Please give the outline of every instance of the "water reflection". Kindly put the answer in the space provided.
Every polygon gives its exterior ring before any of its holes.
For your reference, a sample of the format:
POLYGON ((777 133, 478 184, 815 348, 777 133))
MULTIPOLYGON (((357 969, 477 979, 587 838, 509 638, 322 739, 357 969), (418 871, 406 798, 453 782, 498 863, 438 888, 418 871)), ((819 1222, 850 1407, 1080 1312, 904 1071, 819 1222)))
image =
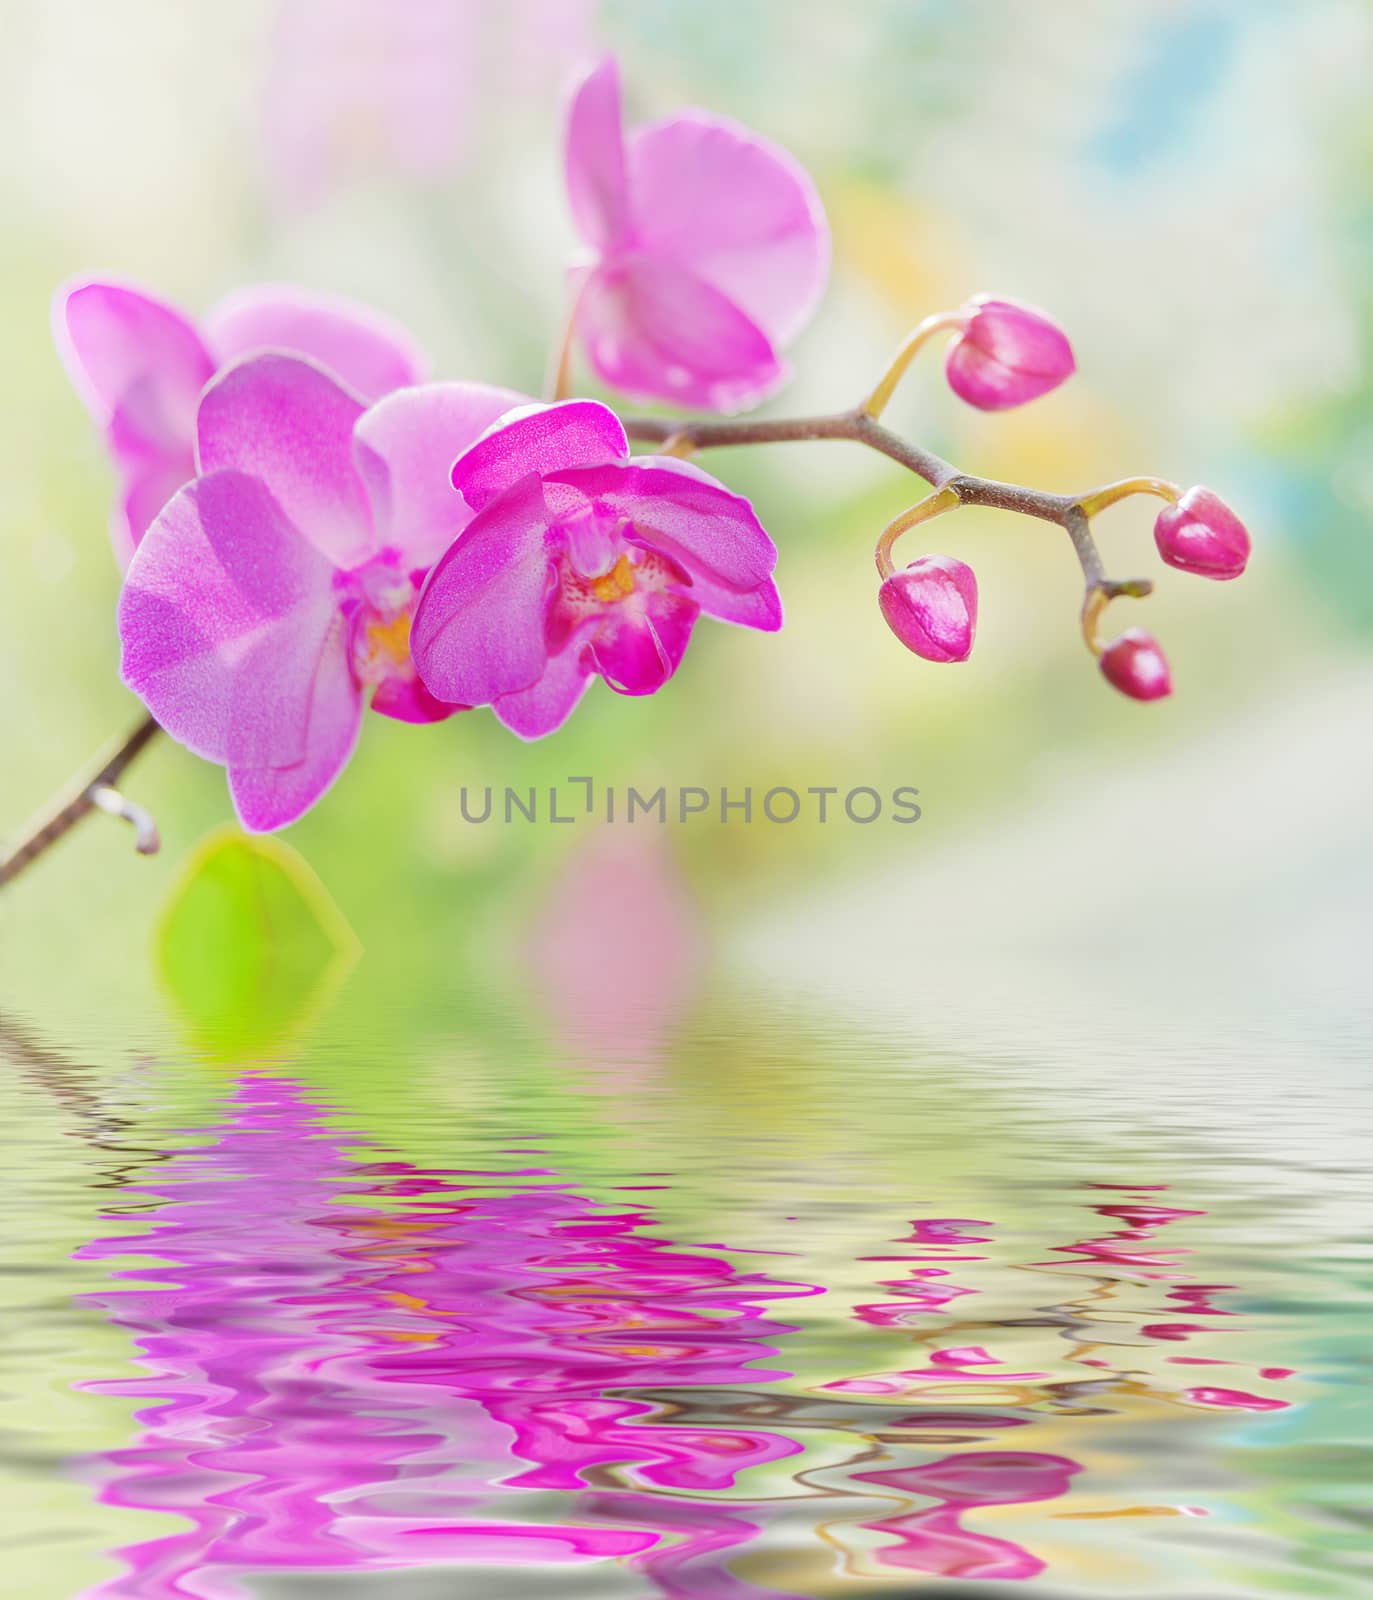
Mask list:
POLYGON ((176 1514, 167 1532, 118 1552, 128 1570, 87 1593, 97 1597, 240 1596, 239 1575, 268 1571, 621 1561, 660 1596, 752 1600, 831 1592, 833 1559, 850 1579, 902 1583, 912 1574, 987 1581, 1031 1579, 1050 1562, 1039 1534, 1022 1542, 1006 1508, 1051 1506, 1054 1519, 1196 1514, 1205 1508, 1109 1496, 1070 1441, 1088 1421, 1134 1412, 1274 1410, 1288 1403, 1232 1379, 1193 1385, 1191 1367, 1236 1364, 1179 1350, 1232 1312, 1219 1303, 1233 1287, 1195 1281, 1163 1231, 1204 1212, 1166 1206, 1144 1185, 1085 1195, 1094 1224, 1041 1259, 1016 1262, 991 1220, 917 1216, 888 1252, 850 1259, 851 1270, 883 1272, 872 1291, 827 1314, 848 1321, 841 1372, 817 1382, 797 1377, 812 1303, 831 1289, 806 1255, 740 1268, 725 1247, 664 1240, 647 1196, 609 1203, 588 1197, 527 1144, 506 1144, 483 1170, 428 1170, 336 1128, 294 1080, 262 1073, 240 1079, 215 1125, 181 1134, 152 1177, 127 1182, 103 1215, 121 1226, 80 1249, 78 1260, 110 1263, 111 1286, 81 1298, 133 1337, 139 1374, 82 1386, 136 1401, 137 1437, 100 1460, 101 1498, 114 1507, 176 1514), (760 1586, 734 1569, 784 1524, 794 1538, 799 1515, 816 1552, 778 1567, 788 1587, 760 1586), (1009 1269, 1034 1302, 979 1316, 980 1273, 1009 1269), (897 1365, 863 1357, 905 1348, 897 1365), (1043 1360, 1024 1362, 1029 1337, 1043 1360))
POLYGON ((511 1562, 637 1557, 664 1594, 765 1594, 716 1571, 721 1555, 758 1531, 750 1518, 685 1495, 733 1489, 742 1473, 800 1451, 789 1437, 750 1428, 672 1424, 626 1390, 763 1382, 783 1324, 759 1309, 767 1302, 820 1292, 646 1238, 647 1211, 598 1208, 544 1168, 443 1173, 348 1154, 360 1142, 325 1132, 293 1083, 256 1076, 242 1083, 211 1145, 185 1150, 137 1194, 164 1203, 148 1231, 94 1241, 81 1257, 147 1256, 160 1264, 112 1274, 159 1281, 87 1297, 134 1335, 146 1375, 89 1387, 152 1402, 137 1413, 143 1431, 131 1447, 111 1454, 104 1498, 118 1506, 174 1511, 191 1526, 122 1552, 131 1572, 93 1592, 107 1596, 216 1595, 215 1573, 281 1567, 367 1567, 453 1560, 511 1562))

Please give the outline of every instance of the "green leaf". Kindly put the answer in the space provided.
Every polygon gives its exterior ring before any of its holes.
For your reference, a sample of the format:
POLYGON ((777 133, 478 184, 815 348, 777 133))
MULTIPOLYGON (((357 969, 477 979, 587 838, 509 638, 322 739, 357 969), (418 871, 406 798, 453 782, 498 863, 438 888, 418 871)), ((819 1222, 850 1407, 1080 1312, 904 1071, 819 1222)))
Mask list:
POLYGON ((200 843, 168 900, 157 934, 159 965, 166 988, 195 1038, 218 1055, 232 1055, 277 1048, 317 1016, 361 951, 355 935, 318 877, 296 851, 276 838, 247 836, 230 827, 215 831, 200 843))

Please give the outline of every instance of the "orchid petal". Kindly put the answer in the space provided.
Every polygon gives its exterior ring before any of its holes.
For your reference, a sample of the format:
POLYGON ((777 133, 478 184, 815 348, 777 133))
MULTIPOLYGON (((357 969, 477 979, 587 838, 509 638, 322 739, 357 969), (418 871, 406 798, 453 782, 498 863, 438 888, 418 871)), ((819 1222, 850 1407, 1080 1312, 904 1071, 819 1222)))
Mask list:
POLYGON ((625 236, 629 226, 629 199, 621 109, 621 91, 618 67, 613 57, 606 57, 578 86, 569 107, 565 146, 566 179, 574 221, 583 241, 599 250, 615 247, 625 236))
POLYGON ((377 688, 371 702, 371 710, 394 720, 412 724, 422 724, 438 722, 470 708, 442 701, 433 696, 417 677, 397 677, 386 678, 377 688))
POLYGON ((202 474, 229 467, 261 478, 291 522, 338 568, 352 568, 374 553, 374 540, 365 492, 352 460, 352 429, 365 408, 321 368, 306 360, 278 354, 265 354, 242 361, 216 378, 203 395, 197 423, 198 463, 202 474))
POLYGON ((528 397, 511 390, 473 383, 451 382, 398 390, 365 412, 354 430, 353 458, 370 496, 377 544, 396 550, 404 562, 417 570, 430 567, 470 521, 473 513, 451 483, 453 463, 498 417, 528 402, 528 397))
POLYGON ((144 458, 184 450, 191 436, 199 394, 212 375, 215 365, 193 324, 171 305, 114 282, 79 282, 58 291, 53 308, 54 332, 62 359, 74 385, 98 425, 117 433, 116 450, 123 457, 144 458))
POLYGON ((195 476, 193 453, 189 441, 181 454, 155 460, 131 473, 121 502, 116 508, 111 520, 111 533, 120 567, 126 568, 137 545, 150 525, 179 489, 195 476))
POLYGON ((540 677, 546 663, 545 621, 551 576, 552 535, 540 481, 532 475, 477 516, 431 572, 418 602, 411 633, 411 655, 424 684, 438 699, 471 706, 487 704, 502 695, 528 688, 540 677))
POLYGON ((697 575, 688 593, 703 612, 716 620, 765 632, 776 632, 783 626, 783 612, 781 600, 775 583, 769 578, 748 591, 735 590, 697 575))
POLYGON ((566 648, 549 658, 544 671, 537 681, 524 690, 500 696, 493 702, 492 709, 503 724, 524 740, 534 740, 553 732, 565 722, 590 686, 592 669, 580 635, 570 641, 566 648))
POLYGON ((725 295, 779 346, 787 342, 808 322, 824 290, 829 268, 829 230, 823 207, 809 175, 788 152, 729 119, 690 110, 636 131, 627 143, 627 162, 637 244, 648 253, 687 269, 725 295))
POLYGON ((654 595, 639 606, 622 605, 607 615, 595 632, 589 650, 596 669, 614 691, 627 696, 640 696, 655 693, 674 673, 684 654, 700 607, 681 593, 666 591, 654 595))
POLYGON ((548 474, 550 495, 558 485, 576 489, 601 512, 631 524, 634 538, 664 552, 696 579, 698 574, 736 590, 752 590, 769 578, 778 558, 776 548, 748 502, 692 463, 669 457, 640 457, 630 462, 590 466, 548 474))
POLYGON ((286 765, 305 757, 311 698, 324 649, 338 616, 331 564, 294 528, 260 480, 226 469, 184 487, 151 525, 131 564, 118 609, 123 678, 172 737, 206 759, 228 765, 286 765))
POLYGON ((343 618, 336 614, 319 661, 310 704, 305 757, 297 764, 285 767, 231 766, 228 776, 231 796, 243 827, 250 832, 267 832, 289 825, 311 808, 329 789, 353 753, 359 733, 362 711, 362 694, 350 670, 347 657, 347 628, 343 618))
POLYGON ((402 326, 361 304, 343 297, 309 293, 285 286, 265 285, 244 289, 219 302, 205 319, 206 337, 219 365, 228 365, 244 357, 270 349, 307 357, 323 366, 366 401, 374 400, 398 388, 423 382, 428 363, 402 326))
POLYGON ((529 405, 491 429, 458 460, 452 471, 452 482, 474 512, 482 510, 490 501, 530 473, 540 474, 594 462, 628 458, 630 446, 622 425, 610 409, 596 401, 572 400, 549 405, 529 405))
POLYGON ((684 266, 643 255, 634 255, 598 269, 585 280, 576 316, 591 365, 603 382, 627 394, 720 412, 736 411, 759 401, 780 384, 786 373, 764 331, 727 296, 684 266))

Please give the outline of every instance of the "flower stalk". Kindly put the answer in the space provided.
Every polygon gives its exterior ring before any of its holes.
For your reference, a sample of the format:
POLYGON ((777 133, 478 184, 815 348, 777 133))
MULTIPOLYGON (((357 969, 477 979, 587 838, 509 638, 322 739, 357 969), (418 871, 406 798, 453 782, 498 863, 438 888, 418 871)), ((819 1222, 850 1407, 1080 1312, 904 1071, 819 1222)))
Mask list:
POLYGON ((95 769, 79 777, 38 815, 24 831, 19 842, 0 860, 0 887, 8 886, 27 867, 62 838, 89 813, 96 809, 128 821, 135 827, 135 846, 140 854, 155 854, 161 843, 155 823, 147 811, 126 800, 115 787, 126 770, 160 730, 158 723, 148 715, 122 740, 99 758, 95 769))
POLYGON ((875 549, 875 560, 878 572, 884 580, 893 576, 895 570, 892 553, 895 543, 903 534, 919 524, 957 508, 962 502, 958 489, 951 485, 936 491, 893 519, 880 536, 875 549))
POLYGON ((860 408, 863 413, 875 420, 880 418, 914 359, 929 341, 942 332, 960 330, 967 319, 962 311, 945 311, 930 315, 921 321, 904 340, 882 377, 860 408))

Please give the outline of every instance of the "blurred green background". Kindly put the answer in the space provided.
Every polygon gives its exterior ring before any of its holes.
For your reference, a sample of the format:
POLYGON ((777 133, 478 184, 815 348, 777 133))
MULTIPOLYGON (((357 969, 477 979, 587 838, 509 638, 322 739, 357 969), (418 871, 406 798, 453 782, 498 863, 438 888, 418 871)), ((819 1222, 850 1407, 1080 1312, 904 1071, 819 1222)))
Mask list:
MULTIPOLYGON (((774 411, 837 406, 863 391, 913 320, 985 289, 1043 304, 1071 330, 1080 376, 1024 412, 988 417, 959 406, 928 357, 902 388, 890 420, 971 469, 1063 490, 1140 472, 1211 484, 1243 512, 1257 541, 1250 575, 1223 587, 1157 569, 1146 501, 1113 511, 1100 528, 1112 571, 1159 576, 1159 594, 1124 620, 1151 626, 1174 663, 1175 698, 1149 707, 1124 702, 1101 683, 1076 634, 1079 576, 1065 539, 1037 523, 975 511, 938 525, 936 546, 972 561, 983 587, 980 641, 969 665, 948 671, 911 659, 879 621, 870 553, 877 531, 920 487, 885 461, 840 443, 714 454, 704 463, 754 498, 779 545, 788 626, 776 639, 704 625, 676 681, 647 701, 595 689, 562 734, 524 747, 481 711, 418 731, 370 717, 358 756, 326 803, 288 834, 356 932, 364 954, 339 1003, 384 993, 422 1009, 479 990, 523 994, 530 966, 511 960, 556 915, 624 923, 644 872, 663 874, 698 964, 843 1003, 965 1007, 995 980, 1075 1015, 1084 961, 1106 982, 1225 1017, 1361 1004, 1356 932, 1373 869, 1367 838, 1373 572, 1365 353, 1370 339, 1370 8, 1347 0, 1035 5, 879 0, 848 8, 773 0, 531 0, 204 4, 3 0, 0 167, 5 375, 0 390, 0 834, 9 834, 139 709, 117 679, 116 572, 104 533, 112 475, 54 356, 46 319, 53 286, 72 273, 118 273, 198 310, 242 281, 283 278, 362 297, 403 319, 433 353, 435 373, 538 388, 573 241, 560 188, 560 93, 569 73, 603 47, 622 56, 631 121, 694 103, 737 116, 791 147, 815 174, 834 225, 834 279, 774 411), (919 826, 639 824, 609 850, 592 828, 463 823, 459 787, 546 785, 585 772, 604 785, 919 787, 919 826)), ((232 817, 221 772, 166 744, 135 767, 126 786, 162 823, 164 853, 145 862, 117 824, 93 818, 6 894, 0 917, 0 995, 34 1015, 115 1021, 162 1014, 166 989, 149 954, 169 893, 202 836, 232 817)))

